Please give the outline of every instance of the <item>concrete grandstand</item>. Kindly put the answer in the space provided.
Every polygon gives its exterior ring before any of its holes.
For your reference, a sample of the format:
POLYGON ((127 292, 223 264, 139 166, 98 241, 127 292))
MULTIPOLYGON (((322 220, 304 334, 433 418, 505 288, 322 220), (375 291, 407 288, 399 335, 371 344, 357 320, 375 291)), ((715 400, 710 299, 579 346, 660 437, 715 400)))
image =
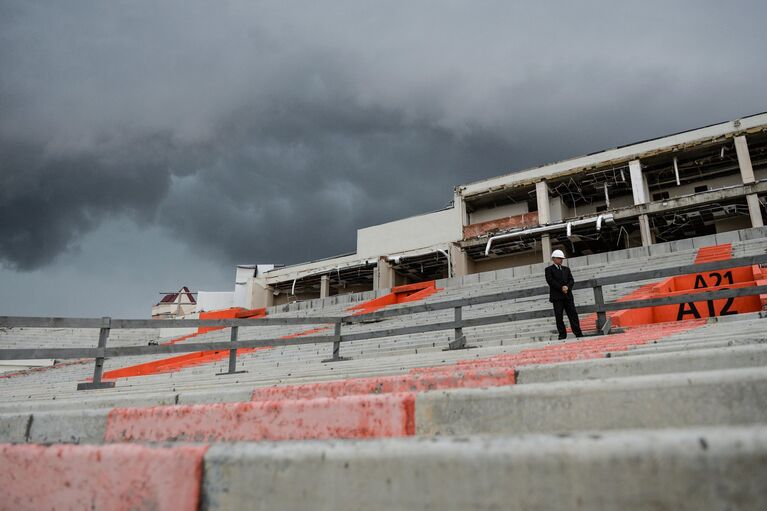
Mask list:
POLYGON ((254 308, 357 292, 372 291, 415 282, 467 275, 546 261, 553 248, 561 248, 569 257, 608 253, 615 250, 725 232, 764 225, 767 167, 767 114, 756 115, 628 145, 456 187, 450 208, 363 229, 357 231, 356 253, 258 272, 254 266, 239 268, 235 289, 243 295, 238 306, 254 308))
POLYGON ((149 320, 143 324, 109 319, 73 321, 57 318, 0 318, 0 357, 27 364, 0 376, 0 509, 232 509, 765 509, 767 505, 767 273, 767 228, 763 227, 767 172, 767 114, 762 114, 457 187, 452 208, 359 231, 357 254, 260 272, 246 265, 238 270, 236 307, 200 313, 195 320, 149 320), (576 281, 574 293, 587 338, 558 341, 542 279, 551 248, 564 249, 576 281), (190 331, 185 321, 206 321, 190 331))

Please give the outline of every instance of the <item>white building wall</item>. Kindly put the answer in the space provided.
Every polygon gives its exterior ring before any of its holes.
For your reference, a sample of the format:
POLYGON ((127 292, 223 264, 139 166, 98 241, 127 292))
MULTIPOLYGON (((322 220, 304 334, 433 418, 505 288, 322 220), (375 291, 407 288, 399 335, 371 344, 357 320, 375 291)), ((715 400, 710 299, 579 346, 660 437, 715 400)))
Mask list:
POLYGON ((358 230, 357 237, 357 257, 363 258, 394 254, 461 240, 462 236, 462 223, 456 207, 441 211, 408 218, 358 230))

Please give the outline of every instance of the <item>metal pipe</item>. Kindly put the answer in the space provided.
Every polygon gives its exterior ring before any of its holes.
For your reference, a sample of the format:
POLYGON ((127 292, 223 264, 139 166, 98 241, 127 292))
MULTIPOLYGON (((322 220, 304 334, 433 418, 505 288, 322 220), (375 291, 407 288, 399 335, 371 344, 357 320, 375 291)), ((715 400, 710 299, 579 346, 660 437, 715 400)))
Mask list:
POLYGON ((489 255, 490 249, 494 241, 518 236, 522 236, 536 234, 541 234, 566 229, 568 236, 571 234, 573 226, 577 226, 594 223, 598 226, 597 230, 601 230, 601 227, 605 222, 610 223, 614 222, 613 214, 600 215, 593 217, 565 222, 551 225, 541 226, 529 229, 493 236, 488 239, 485 250, 485 255, 489 255))

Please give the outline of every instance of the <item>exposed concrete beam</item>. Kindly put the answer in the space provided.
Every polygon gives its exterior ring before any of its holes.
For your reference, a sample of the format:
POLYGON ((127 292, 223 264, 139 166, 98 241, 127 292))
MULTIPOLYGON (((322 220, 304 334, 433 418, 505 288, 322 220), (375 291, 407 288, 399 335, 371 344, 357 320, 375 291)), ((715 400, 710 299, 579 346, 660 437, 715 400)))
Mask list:
POLYGON ((558 162, 460 186, 456 189, 465 197, 477 196, 506 188, 533 184, 543 178, 552 179, 574 174, 581 171, 597 167, 622 164, 632 159, 640 159, 654 155, 725 140, 746 133, 762 131, 767 129, 767 113, 752 116, 642 142, 558 162))
POLYGON ((755 179, 752 164, 745 135, 744 136, 738 136, 734 138, 737 157, 743 183, 747 184, 755 182, 755 179))
MULTIPOLYGON (((538 208, 538 217, 540 226, 550 223, 551 219, 549 194, 546 180, 542 180, 536 183, 536 196, 538 208)), ((549 256, 551 253, 551 243, 549 235, 544 235, 541 237, 542 249, 542 254, 543 262, 548 261, 549 256)))
MULTIPOLYGON (((734 138, 736 153, 743 184, 755 183, 755 178, 746 138, 743 134, 734 138)), ((749 194, 746 196, 752 227, 760 227, 764 225, 761 212, 761 206, 756 194, 749 194)))
POLYGON ((639 160, 633 160, 629 163, 629 167, 631 182, 631 186, 635 205, 640 204, 648 203, 648 196, 645 181, 643 175, 642 176, 641 164, 639 160))
POLYGON ((251 290, 250 302, 247 307, 252 309, 259 308, 263 308, 272 306, 274 302, 274 287, 267 285, 265 279, 260 279, 253 278, 253 282, 251 290))
POLYGON ((767 180, 748 185, 738 186, 701 192, 695 194, 637 205, 614 210, 613 214, 616 221, 629 219, 644 214, 652 214, 688 208, 697 205, 703 205, 743 197, 752 194, 767 192, 767 180))
POLYGON ((547 233, 541 236, 542 256, 543 262, 547 262, 552 252, 552 247, 550 237, 547 233))
POLYGON ((450 276, 465 276, 474 273, 474 261, 463 251, 459 245, 455 243, 451 243, 449 247, 450 259, 453 274, 450 276))
MULTIPOLYGON (((616 222, 628 221, 643 215, 650 215, 665 212, 687 209, 696 205, 700 206, 745 197, 751 195, 767 193, 767 181, 762 181, 746 185, 740 185, 697 193, 680 197, 620 208, 611 211, 616 222)), ((486 244, 490 235, 485 235, 476 239, 466 240, 459 243, 462 248, 467 248, 486 244)))
POLYGON ((542 180, 536 183, 536 195, 538 210, 538 214, 539 224, 542 225, 548 224, 551 220, 550 211, 550 205, 548 187, 546 180, 542 180))
POLYGON ((646 215, 639 215, 638 219, 639 223, 642 246, 649 246, 653 244, 654 240, 652 232, 650 226, 649 221, 649 217, 646 215))
POLYGON ((761 212, 761 205, 758 198, 757 194, 750 194, 746 196, 752 227, 761 227, 764 225, 761 212))
POLYGON ((320 281, 320 298, 325 298, 329 296, 330 287, 329 284, 329 275, 322 275, 320 281))
POLYGON ((386 257, 379 257, 375 274, 374 289, 389 289, 395 286, 395 271, 391 264, 388 261, 386 257))

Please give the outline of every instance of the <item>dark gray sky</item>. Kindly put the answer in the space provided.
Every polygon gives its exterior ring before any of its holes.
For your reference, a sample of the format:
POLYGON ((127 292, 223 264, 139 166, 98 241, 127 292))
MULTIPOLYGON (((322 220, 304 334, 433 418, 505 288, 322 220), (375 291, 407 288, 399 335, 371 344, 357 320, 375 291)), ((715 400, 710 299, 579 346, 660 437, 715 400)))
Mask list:
POLYGON ((440 208, 450 202, 454 185, 572 156, 767 110, 767 67, 765 63, 767 4, 761 1, 593 2, 423 1, 383 2, 132 1, 0 1, 0 314, 147 317, 158 292, 188 285, 194 289, 231 290, 236 263, 293 263, 354 250, 357 228, 440 208))

